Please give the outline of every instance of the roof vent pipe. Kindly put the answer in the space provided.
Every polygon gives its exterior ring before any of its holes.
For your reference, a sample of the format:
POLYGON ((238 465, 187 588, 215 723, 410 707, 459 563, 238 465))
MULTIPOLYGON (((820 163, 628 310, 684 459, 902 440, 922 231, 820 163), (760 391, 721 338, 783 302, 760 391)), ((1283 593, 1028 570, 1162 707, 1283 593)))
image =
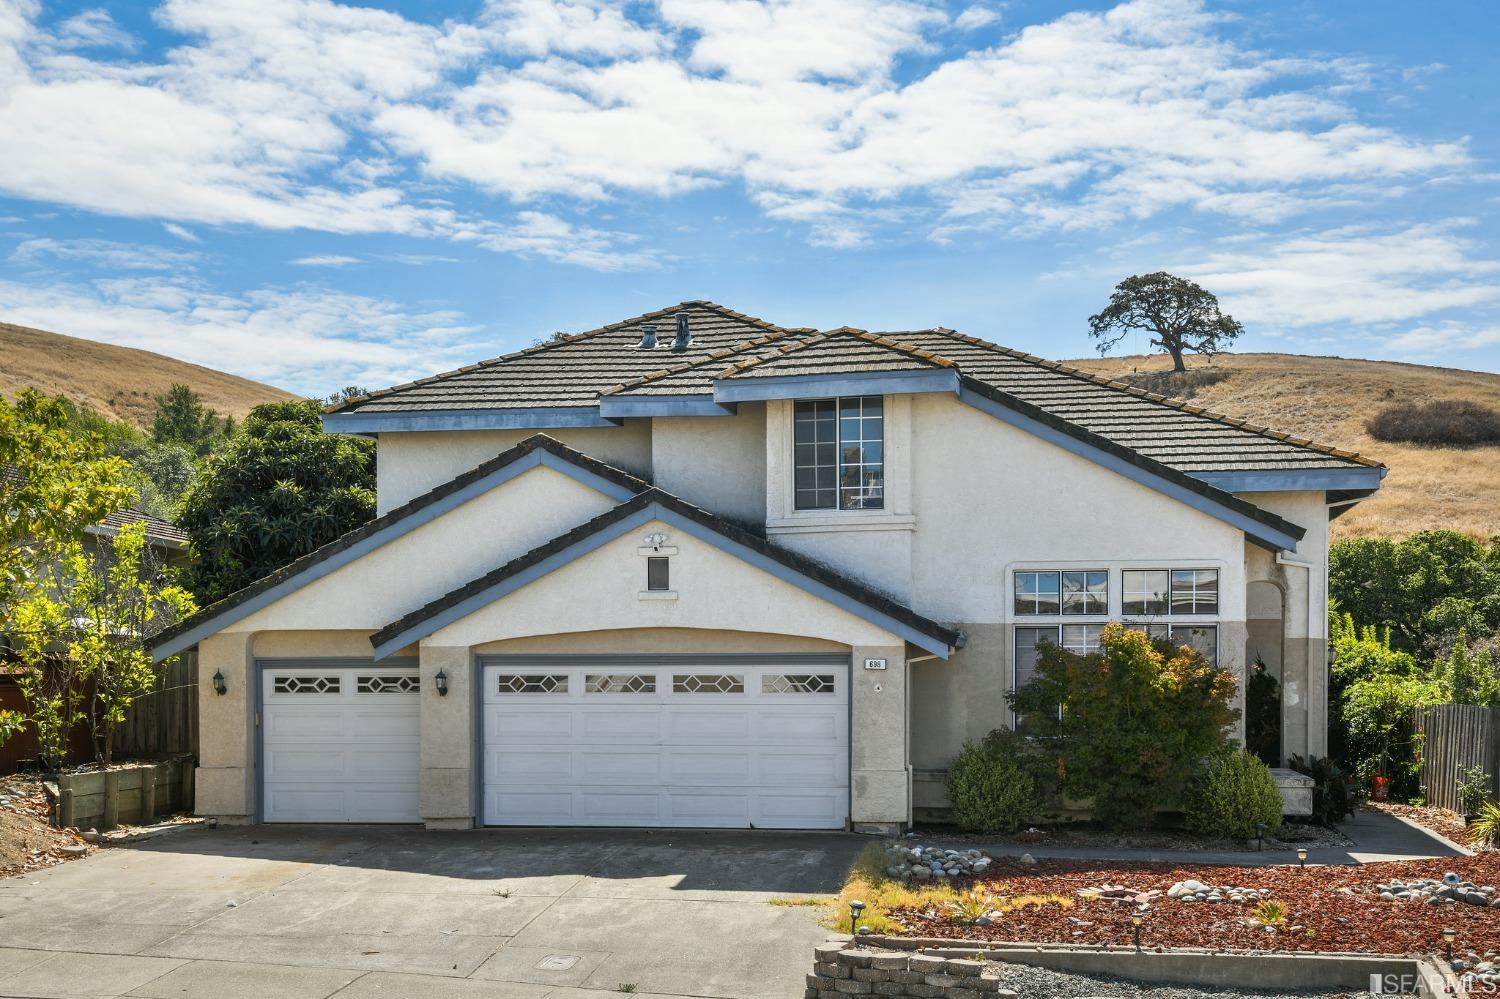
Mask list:
POLYGON ((675 314, 676 324, 676 333, 673 350, 678 352, 685 351, 691 343, 691 334, 688 312, 680 312, 675 314))
POLYGON ((657 329, 655 325, 642 325, 641 328, 642 337, 639 348, 648 350, 656 348, 657 342, 657 329))

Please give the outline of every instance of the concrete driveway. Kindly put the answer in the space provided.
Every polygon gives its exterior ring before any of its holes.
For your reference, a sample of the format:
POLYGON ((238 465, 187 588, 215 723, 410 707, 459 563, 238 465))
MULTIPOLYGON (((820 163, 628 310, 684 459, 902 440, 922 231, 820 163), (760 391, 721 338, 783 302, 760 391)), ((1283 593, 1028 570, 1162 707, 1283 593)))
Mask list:
POLYGON ((0 881, 0 996, 279 997, 283 999, 406 997, 597 999, 600 990, 659 995, 786 999, 801 994, 813 947, 825 937, 816 908, 768 905, 770 899, 835 892, 866 839, 841 834, 701 831, 581 830, 490 830, 442 833, 399 828, 318 826, 189 831, 96 855, 31 875, 0 881))

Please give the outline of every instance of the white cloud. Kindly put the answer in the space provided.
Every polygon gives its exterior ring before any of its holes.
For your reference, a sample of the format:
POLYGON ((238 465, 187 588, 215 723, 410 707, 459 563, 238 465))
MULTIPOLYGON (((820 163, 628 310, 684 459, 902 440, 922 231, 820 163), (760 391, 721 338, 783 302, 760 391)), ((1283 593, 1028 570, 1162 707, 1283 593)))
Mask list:
POLYGON ((290 263, 301 266, 339 268, 362 262, 360 258, 351 256, 329 254, 331 255, 315 255, 292 259, 290 263))
POLYGON ((1269 237, 1253 242, 1238 240, 1233 248, 1168 268, 1193 279, 1224 299, 1226 308, 1239 318, 1273 326, 1295 328, 1337 324, 1369 326, 1410 321, 1452 309, 1472 308, 1500 301, 1500 261, 1477 257, 1478 243, 1461 235, 1465 219, 1395 228, 1355 226, 1269 237))
POLYGON ((1436 324, 1419 326, 1385 340, 1385 346, 1399 355, 1420 358, 1433 358, 1453 350, 1470 350, 1500 344, 1500 325, 1480 326, 1460 321, 1450 320, 1436 324))
POLYGON ((808 226, 814 240, 854 246, 892 223, 946 240, 975 228, 1091 229, 1184 207, 1236 219, 1283 219, 1471 169, 1464 143, 1423 141, 1362 120, 1349 95, 1370 85, 1375 72, 1356 61, 1273 59, 1228 38, 1201 0, 1131 0, 1107 11, 1072 13, 1022 29, 991 47, 942 51, 998 17, 995 6, 972 5, 951 18, 936 5, 915 0, 664 0, 626 7, 601 0, 492 0, 472 22, 417 23, 392 12, 319 0, 165 0, 156 15, 182 42, 159 59, 90 60, 65 39, 113 25, 93 14, 48 28, 35 0, 0 7, 0 134, 7 136, 0 190, 17 197, 169 222, 438 237, 594 267, 651 264, 616 234, 581 223, 586 202, 643 194, 666 197, 710 185, 741 185, 774 218, 808 226), (473 214, 440 197, 466 185, 522 203, 515 217, 473 214), (882 218, 874 212, 904 198, 922 208, 882 218), (895 71, 912 54, 921 69, 910 79, 895 71))
POLYGON ((307 286, 261 289, 237 295, 219 293, 197 283, 152 276, 87 283, 27 283, 0 281, 0 313, 12 322, 166 354, 319 397, 346 384, 394 384, 433 373, 496 350, 476 337, 478 329, 454 311, 412 312, 390 301, 307 286))
POLYGON ((11 262, 24 265, 38 264, 48 258, 83 263, 94 267, 125 270, 168 271, 190 269, 199 258, 197 252, 174 250, 143 244, 131 244, 99 239, 61 240, 41 237, 27 239, 19 244, 9 258, 11 262))
POLYGON ((107 47, 133 51, 139 47, 139 40, 117 26, 108 11, 103 9, 90 9, 81 12, 63 22, 55 33, 58 43, 65 48, 107 47))
POLYGON ((202 240, 194 233, 185 227, 175 223, 163 223, 163 229, 171 235, 190 243, 198 243, 202 240))

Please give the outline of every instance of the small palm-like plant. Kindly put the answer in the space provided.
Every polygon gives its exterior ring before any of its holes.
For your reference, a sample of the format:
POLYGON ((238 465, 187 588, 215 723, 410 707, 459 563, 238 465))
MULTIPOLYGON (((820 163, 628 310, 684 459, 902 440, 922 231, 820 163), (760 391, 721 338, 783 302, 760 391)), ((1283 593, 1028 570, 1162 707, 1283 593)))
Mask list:
POLYGON ((997 902, 995 896, 979 887, 972 887, 964 891, 957 893, 954 898, 943 903, 943 910, 951 921, 963 924, 973 924, 995 909, 997 902))
POLYGON ((1470 844, 1493 848, 1500 845, 1500 803, 1488 801, 1480 805, 1476 817, 1471 820, 1468 825, 1470 844))
POLYGON ((1286 923, 1288 911, 1285 903, 1274 899, 1267 899, 1258 904, 1255 917, 1259 923, 1265 926, 1280 926, 1286 923))

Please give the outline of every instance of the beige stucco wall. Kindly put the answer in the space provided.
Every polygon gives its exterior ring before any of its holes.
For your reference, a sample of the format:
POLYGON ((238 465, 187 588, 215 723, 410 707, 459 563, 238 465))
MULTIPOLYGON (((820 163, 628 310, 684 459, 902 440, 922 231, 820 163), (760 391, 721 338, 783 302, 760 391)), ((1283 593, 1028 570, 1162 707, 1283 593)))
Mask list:
POLYGON ((378 435, 377 488, 377 510, 381 514, 475 467, 535 433, 542 432, 586 454, 648 479, 652 472, 651 420, 630 418, 617 428, 566 428, 542 430, 448 431, 385 433, 378 435))
POLYGON ((816 638, 734 630, 713 630, 683 627, 670 628, 615 629, 559 634, 538 635, 484 643, 474 647, 475 654, 571 654, 700 653, 719 654, 742 653, 809 653, 828 654, 848 651, 848 647, 835 642, 816 638))
POLYGON ((740 403, 734 416, 665 418, 653 422, 651 473, 654 484, 680 497, 730 519, 754 523, 763 523, 766 467, 764 457, 765 403, 740 403))
POLYGON ((319 629, 334 621, 344 627, 377 629, 616 505, 613 500, 570 477, 540 465, 262 609, 232 626, 237 631, 319 629))

